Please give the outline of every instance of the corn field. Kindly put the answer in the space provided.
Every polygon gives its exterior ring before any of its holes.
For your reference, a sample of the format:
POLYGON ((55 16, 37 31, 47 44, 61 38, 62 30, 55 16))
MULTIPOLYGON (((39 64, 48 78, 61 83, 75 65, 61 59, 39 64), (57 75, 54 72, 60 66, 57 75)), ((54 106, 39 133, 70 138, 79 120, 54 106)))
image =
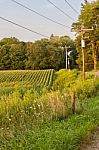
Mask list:
POLYGON ((54 72, 54 70, 52 69, 48 69, 50 70, 14 70, 4 71, 0 71, 0 95, 2 95, 4 93, 8 93, 13 90, 16 86, 20 86, 24 87, 28 88, 26 87, 31 87, 31 86, 35 88, 36 87, 41 87, 41 88, 45 87, 49 87, 52 83, 54 72))

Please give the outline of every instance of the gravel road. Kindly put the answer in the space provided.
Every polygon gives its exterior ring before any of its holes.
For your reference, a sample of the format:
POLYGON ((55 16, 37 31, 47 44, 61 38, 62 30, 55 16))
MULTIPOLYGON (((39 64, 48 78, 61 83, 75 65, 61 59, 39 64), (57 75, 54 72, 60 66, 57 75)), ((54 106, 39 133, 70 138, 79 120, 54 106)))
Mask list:
POLYGON ((93 135, 91 139, 88 143, 89 144, 84 144, 81 146, 81 150, 99 150, 99 127, 97 130, 93 135))
POLYGON ((91 72, 91 74, 96 75, 94 76, 99 76, 99 72, 91 72))

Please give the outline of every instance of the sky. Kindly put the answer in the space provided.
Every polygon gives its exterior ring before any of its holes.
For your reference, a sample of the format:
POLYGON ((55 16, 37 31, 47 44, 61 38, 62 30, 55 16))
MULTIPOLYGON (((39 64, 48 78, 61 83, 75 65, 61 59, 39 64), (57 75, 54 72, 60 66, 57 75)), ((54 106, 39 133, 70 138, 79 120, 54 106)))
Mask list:
MULTIPOLYGON (((14 22, 25 27, 49 37, 52 33, 56 36, 63 36, 67 35, 74 39, 75 35, 75 34, 71 32, 71 29, 58 25, 41 17, 34 13, 18 5, 12 1, 10 0, 0 0, 0 17, 2 17, 14 22)), ((67 26, 71 27, 72 23, 76 21, 77 21, 78 16, 80 13, 81 3, 84 3, 84 0, 67 0, 78 12, 78 14, 74 11, 66 4, 65 0, 49 0, 52 2, 66 13, 71 17, 75 20, 74 21, 69 18, 63 14, 63 13, 58 10, 46 0, 15 0, 18 2, 26 6, 31 9, 36 11, 43 15, 52 19, 55 21, 59 22, 66 25, 67 26)), ((0 19, 0 39, 2 39, 6 37, 15 37, 21 41, 29 41, 33 42, 34 41, 39 40, 44 37, 31 32, 26 30, 0 19)), ((93 0, 89 0, 90 3, 93 0)))

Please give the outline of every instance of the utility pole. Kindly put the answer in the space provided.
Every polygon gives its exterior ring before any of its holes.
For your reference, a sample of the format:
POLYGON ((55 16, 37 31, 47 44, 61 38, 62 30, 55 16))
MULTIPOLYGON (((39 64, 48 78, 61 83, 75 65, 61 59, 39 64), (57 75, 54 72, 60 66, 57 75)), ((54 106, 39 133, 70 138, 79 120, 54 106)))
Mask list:
POLYGON ((69 65, 68 52, 69 51, 67 51, 69 47, 70 49, 70 46, 66 47, 68 46, 65 46, 65 55, 66 63, 65 61, 66 65, 66 71, 68 69, 69 65))
POLYGON ((81 44, 82 50, 82 54, 83 68, 83 80, 85 80, 85 44, 84 35, 87 31, 91 31, 95 29, 91 28, 93 29, 85 29, 82 25, 81 27, 81 44))
POLYGON ((66 64, 66 71, 68 68, 68 55, 67 50, 67 46, 65 46, 65 52, 66 64))
POLYGON ((83 67, 83 80, 85 80, 85 46, 84 33, 82 28, 81 30, 81 43, 82 51, 82 55, 83 67))
POLYGON ((81 28, 79 31, 72 28, 72 31, 79 32, 79 33, 81 36, 81 43, 82 55, 83 69, 83 79, 85 79, 85 40, 86 36, 85 38, 84 35, 86 32, 94 30, 93 28, 89 29, 85 29, 83 24, 82 23, 81 28))

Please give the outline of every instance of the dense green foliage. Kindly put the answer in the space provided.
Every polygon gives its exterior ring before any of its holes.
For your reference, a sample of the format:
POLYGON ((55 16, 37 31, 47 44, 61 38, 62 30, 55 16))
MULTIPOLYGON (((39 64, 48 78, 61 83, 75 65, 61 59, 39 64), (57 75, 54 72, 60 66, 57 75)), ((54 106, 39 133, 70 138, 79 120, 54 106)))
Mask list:
POLYGON ((91 31, 87 30, 83 30, 83 38, 85 41, 85 68, 86 70, 99 69, 99 1, 98 0, 94 1, 90 3, 86 1, 86 3, 85 4, 81 4, 83 5, 81 9, 81 13, 78 18, 77 22, 73 23, 74 32, 75 30, 78 33, 75 41, 78 54, 78 58, 77 62, 79 66, 80 69, 82 69, 82 58, 81 41, 81 29, 94 29, 91 31))
POLYGON ((80 149, 80 145, 96 127, 98 124, 99 126, 99 97, 97 97, 86 101, 89 101, 89 104, 85 105, 83 112, 79 115, 76 115, 71 117, 67 120, 61 121, 55 121, 43 123, 42 125, 36 126, 32 126, 32 128, 29 128, 29 127, 25 130, 16 130, 15 134, 13 135, 11 130, 8 128, 5 133, 3 128, 2 127, 0 142, 0 147, 2 150, 13 149, 15 150, 20 149, 27 150, 25 149, 34 150, 32 149, 39 150, 63 150, 78 150, 80 149))
POLYGON ((0 70, 21 70, 25 69, 30 70, 49 69, 53 69, 57 70, 61 68, 65 68, 65 46, 71 46, 71 47, 72 53, 70 58, 71 62, 71 67, 73 68, 75 64, 76 56, 76 52, 73 40, 72 40, 67 36, 60 37, 56 36, 51 36, 50 39, 42 39, 38 41, 32 42, 20 42, 18 39, 14 38, 5 38, 0 41, 0 70))
POLYGON ((53 88, 56 90, 62 90, 70 87, 71 83, 73 86, 73 82, 74 84, 76 80, 77 79, 79 74, 77 70, 68 71, 64 69, 62 69, 60 70, 56 72, 55 71, 55 76, 56 76, 55 80, 53 84, 53 88))

